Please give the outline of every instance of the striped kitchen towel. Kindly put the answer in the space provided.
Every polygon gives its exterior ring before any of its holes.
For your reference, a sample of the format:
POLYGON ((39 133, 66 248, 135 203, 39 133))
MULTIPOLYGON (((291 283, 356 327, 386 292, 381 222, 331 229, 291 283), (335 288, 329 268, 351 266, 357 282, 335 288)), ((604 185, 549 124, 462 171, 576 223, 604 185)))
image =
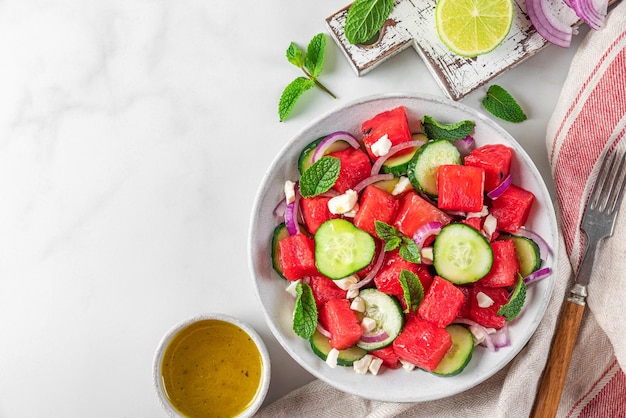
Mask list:
MULTIPOLYGON (((573 274, 579 263, 584 242, 579 227, 587 194, 594 181, 602 153, 610 147, 626 147, 626 2, 621 2, 609 13, 603 30, 590 32, 583 41, 573 60, 558 103, 548 126, 546 138, 548 155, 554 179, 561 231, 557 278, 548 308, 534 335, 520 354, 505 368, 483 383, 457 396, 436 401, 416 404, 400 404, 365 400, 339 391, 319 380, 311 382, 260 410, 258 417, 416 417, 440 418, 459 417, 526 417, 530 414, 541 375, 547 359, 558 316, 566 294, 572 285, 573 274)), ((589 290, 588 302, 557 417, 626 417, 626 263, 626 208, 619 213, 614 237, 601 243, 589 290)))

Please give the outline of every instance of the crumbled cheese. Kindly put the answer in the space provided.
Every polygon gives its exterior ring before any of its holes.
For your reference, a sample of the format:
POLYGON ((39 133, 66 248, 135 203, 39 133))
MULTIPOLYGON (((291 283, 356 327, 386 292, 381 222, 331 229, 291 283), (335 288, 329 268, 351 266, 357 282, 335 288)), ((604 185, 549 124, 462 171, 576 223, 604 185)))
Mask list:
POLYGON ((351 299, 357 297, 359 293, 359 289, 357 287, 353 286, 349 289, 348 290, 346 296, 346 298, 351 299))
POLYGON ((355 190, 349 189, 343 194, 332 198, 328 201, 328 205, 329 211, 333 214, 343 214, 351 211, 354 207, 358 200, 358 195, 355 190))
POLYGON ((353 367, 354 371, 358 374, 366 374, 373 359, 373 356, 370 354, 366 354, 365 356, 358 360, 353 363, 353 367))
POLYGON ((484 293, 479 291, 476 295, 477 303, 478 301, 478 306, 482 308, 487 308, 493 305, 494 301, 494 300, 484 293))
POLYGON ((376 328, 376 324, 377 324, 375 320, 369 317, 364 317, 362 321, 361 322, 361 326, 363 330, 368 332, 373 330, 376 328))
POLYGON ((357 296, 352 300, 351 305, 351 309, 357 312, 365 312, 365 302, 362 297, 357 296))
POLYGON ((294 297, 294 298, 297 297, 296 287, 301 281, 299 278, 298 280, 290 281, 289 284, 285 290, 287 290, 285 291, 294 297))
POLYGON ((359 208, 359 204, 357 203, 355 203, 355 204, 351 210, 347 212, 344 213, 343 216, 349 218, 354 218, 359 208))
POLYGON ((369 370, 372 374, 377 375, 383 363, 382 359, 378 358, 374 356, 368 367, 369 370))
POLYGON ((496 231, 497 227, 497 220, 493 215, 489 214, 490 215, 487 215, 483 224, 483 231, 490 237, 496 231))
POLYGON ((402 359, 400 359, 400 363, 402 364, 403 369, 405 369, 407 371, 411 371, 415 369, 416 367, 414 364, 409 362, 402 359))
MULTIPOLYGON (((479 328, 475 326, 469 326, 469 329, 473 336, 474 341, 474 345, 478 345, 484 342, 486 338, 486 336, 482 329, 479 328)), ((495 328, 485 328, 488 334, 492 334, 496 332, 495 328)))
POLYGON ((337 362, 339 354, 339 350, 333 348, 332 347, 327 356, 326 363, 326 364, 332 368, 334 368, 337 366, 337 362))
POLYGON ((467 219, 474 218, 481 218, 486 216, 489 214, 487 206, 483 206, 483 207, 482 211, 478 212, 471 212, 467 213, 466 217, 467 219))
POLYGON ((342 279, 334 280, 334 282, 340 289, 348 291, 354 284, 358 283, 359 279, 358 276, 354 275, 350 275, 342 279))
POLYGON ((295 201, 295 183, 289 180, 287 180, 284 185, 284 192, 287 205, 295 201))
POLYGON ((412 186, 409 179, 405 176, 400 176, 391 194, 395 196, 396 196, 410 189, 412 186))
POLYGON ((420 255, 422 263, 426 262, 428 263, 432 263, 433 261, 433 247, 423 247, 420 252, 420 255))
POLYGON ((371 151, 375 156, 379 157, 387 155, 392 145, 391 141, 389 139, 387 134, 385 134, 374 143, 371 146, 371 151))

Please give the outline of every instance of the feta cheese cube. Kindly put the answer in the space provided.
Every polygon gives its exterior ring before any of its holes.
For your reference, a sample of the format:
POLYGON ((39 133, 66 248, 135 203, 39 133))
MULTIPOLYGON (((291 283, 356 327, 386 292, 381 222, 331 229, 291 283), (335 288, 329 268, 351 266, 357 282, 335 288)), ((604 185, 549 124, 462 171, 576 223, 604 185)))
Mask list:
POLYGON ((391 141, 389 139, 387 134, 385 134, 374 143, 371 146, 371 151, 375 156, 379 157, 387 155, 392 145, 391 141))
POLYGON ((355 190, 349 189, 343 194, 332 198, 328 201, 328 205, 329 211, 333 214, 343 214, 351 211, 354 207, 358 200, 358 195, 355 190))
POLYGON ((409 179, 405 176, 401 176, 393 189, 391 194, 395 196, 396 196, 412 188, 412 186, 409 179))
POLYGON ((326 364, 332 368, 336 368, 339 352, 340 351, 332 347, 327 356, 326 363, 326 364))
POLYGON ((377 375, 383 363, 381 359, 374 356, 373 357, 373 358, 369 365, 368 369, 372 374, 377 375))
POLYGON ((354 371, 358 374, 366 374, 368 370, 373 357, 371 354, 366 354, 364 357, 358 360, 353 363, 353 367, 354 371))
POLYGON ((477 303, 478 301, 478 306, 482 308, 487 308, 493 305, 494 301, 492 298, 491 298, 486 294, 482 292, 478 292, 476 295, 477 303))
POLYGON ((363 299, 361 297, 357 296, 352 300, 351 305, 351 309, 357 312, 361 312, 361 313, 365 312, 365 303, 363 299))
POLYGON ((295 183, 289 180, 287 180, 284 185, 284 192, 287 205, 295 201, 295 183))
POLYGON ((369 317, 364 317, 362 321, 361 322, 361 327, 362 327, 364 331, 371 331, 375 329, 377 324, 375 320, 369 317))

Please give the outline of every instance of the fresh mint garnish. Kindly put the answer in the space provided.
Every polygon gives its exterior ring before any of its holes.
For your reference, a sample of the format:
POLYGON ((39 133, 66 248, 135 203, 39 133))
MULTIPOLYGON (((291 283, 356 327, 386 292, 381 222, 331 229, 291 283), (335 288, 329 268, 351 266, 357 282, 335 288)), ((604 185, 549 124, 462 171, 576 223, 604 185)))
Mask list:
POLYGON ((385 241, 384 251, 392 251, 399 248, 399 255, 404 259, 410 262, 417 263, 421 262, 420 252, 415 242, 411 239, 403 234, 396 228, 384 222, 376 220, 375 223, 376 232, 379 238, 385 241))
POLYGON ((424 115, 422 119, 422 124, 424 133, 429 140, 445 140, 452 141, 464 138, 473 133, 475 125, 475 122, 471 120, 465 120, 450 124, 440 123, 430 116, 424 115))
POLYGON ((355 0, 350 6, 346 18, 344 32, 348 41, 352 44, 362 44, 370 40, 383 26, 394 6, 394 0, 355 0))
POLYGON ((408 313, 417 311, 424 298, 424 290, 421 282, 416 274, 408 270, 401 270, 399 281, 402 287, 407 308, 405 309, 405 313, 408 313))
POLYGON ((313 37, 309 43, 305 54, 294 42, 291 42, 286 52, 287 59, 290 63, 299 68, 305 73, 305 77, 299 77, 292 81, 283 91, 280 98, 278 108, 279 120, 282 122, 292 111, 297 101, 304 92, 310 89, 315 85, 322 89, 332 97, 337 97, 322 84, 317 79, 321 73, 325 57, 326 38, 324 34, 320 33, 313 37))
POLYGON ((314 333, 317 327, 318 318, 318 314, 312 290, 308 284, 300 282, 296 287, 296 299, 293 317, 293 322, 292 327, 294 332, 299 336, 305 339, 309 339, 314 333))
POLYGON ((339 158, 330 156, 324 156, 311 165, 302 175, 299 183, 301 196, 305 198, 313 197, 326 192, 334 185, 339 175, 341 166, 341 162, 339 158))
POLYGON ((508 91, 498 85, 493 85, 488 88, 486 97, 482 101, 483 107, 495 116, 509 122, 518 123, 527 119, 526 115, 521 107, 508 91))
POLYGON ((521 275, 518 275, 518 281, 515 289, 508 302, 504 305, 498 310, 497 314, 501 316, 505 316, 507 321, 512 321, 521 311, 525 302, 526 294, 526 286, 521 275))

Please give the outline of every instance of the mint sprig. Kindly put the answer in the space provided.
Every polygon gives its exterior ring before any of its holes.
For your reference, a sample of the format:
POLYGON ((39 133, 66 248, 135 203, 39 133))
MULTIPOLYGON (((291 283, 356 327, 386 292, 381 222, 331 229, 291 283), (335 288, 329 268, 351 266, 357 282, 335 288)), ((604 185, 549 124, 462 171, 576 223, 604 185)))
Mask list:
POLYGON ((300 192, 301 196, 305 198, 313 197, 326 192, 334 185, 339 175, 341 167, 341 161, 338 157, 324 156, 311 165, 302 175, 299 182, 300 192))
POLYGON ((424 133, 429 140, 444 140, 453 141, 459 139, 464 138, 473 133, 475 125, 475 122, 471 120, 465 120, 449 124, 439 122, 429 115, 424 115, 421 120, 424 133))
POLYGON ((350 6, 346 18, 344 32, 347 39, 351 44, 361 44, 366 42, 372 38, 382 27, 390 14, 394 6, 394 0, 355 0, 350 6))
POLYGON ((407 308, 405 309, 405 313, 408 313, 417 311, 424 298, 424 290, 421 282, 416 274, 408 270, 401 270, 399 280, 402 287, 407 308))
POLYGON ((286 57, 289 62, 303 71, 306 77, 300 76, 291 82, 283 91, 279 100, 278 111, 280 121, 283 122, 293 109, 297 101, 304 92, 310 89, 314 86, 317 86, 334 98, 337 97, 321 83, 317 79, 321 73, 325 57, 326 38, 324 34, 320 33, 313 37, 309 43, 305 54, 294 42, 291 42, 286 52, 286 57))
POLYGON ((385 241, 384 251, 392 251, 399 248, 399 255, 407 261, 420 264, 421 260, 420 252, 415 241, 401 233, 398 229, 382 221, 376 220, 375 225, 376 232, 379 238, 385 241))
POLYGON ((518 123, 527 119, 526 115, 521 107, 508 91, 498 85, 492 85, 488 88, 486 97, 482 101, 483 107, 495 116, 509 122, 518 123))
POLYGON ((296 295, 297 295, 294 309, 292 329, 297 335, 305 339, 309 339, 314 333, 317 327, 318 317, 317 309, 311 287, 307 284, 302 282, 297 284, 296 289, 296 295))
POLYGON ((521 311, 525 302, 526 294, 526 286, 521 275, 518 275, 518 279, 516 287, 508 302, 504 306, 500 307, 497 313, 500 316, 504 316, 507 321, 512 321, 521 311))

